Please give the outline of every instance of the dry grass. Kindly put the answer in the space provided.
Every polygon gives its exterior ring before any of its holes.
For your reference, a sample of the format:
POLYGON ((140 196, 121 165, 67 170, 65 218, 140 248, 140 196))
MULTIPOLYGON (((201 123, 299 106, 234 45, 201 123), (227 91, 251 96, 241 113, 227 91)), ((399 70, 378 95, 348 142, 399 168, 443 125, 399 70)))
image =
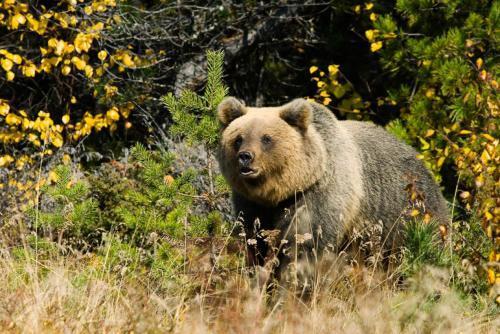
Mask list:
POLYGON ((271 298, 254 277, 243 270, 225 276, 223 280, 207 280, 196 288, 174 282, 171 287, 160 289, 145 272, 134 272, 124 275, 108 271, 91 257, 59 256, 38 262, 29 251, 19 257, 6 250, 2 250, 0 257, 0 333, 158 333, 162 332, 199 333, 211 332, 218 333, 398 333, 494 333, 500 324, 499 319, 487 314, 487 308, 474 308, 450 288, 446 271, 428 269, 409 281, 405 288, 397 287, 382 274, 340 264, 338 259, 325 260, 317 269, 313 286, 307 295, 299 298, 300 293, 291 288, 279 287, 271 298))

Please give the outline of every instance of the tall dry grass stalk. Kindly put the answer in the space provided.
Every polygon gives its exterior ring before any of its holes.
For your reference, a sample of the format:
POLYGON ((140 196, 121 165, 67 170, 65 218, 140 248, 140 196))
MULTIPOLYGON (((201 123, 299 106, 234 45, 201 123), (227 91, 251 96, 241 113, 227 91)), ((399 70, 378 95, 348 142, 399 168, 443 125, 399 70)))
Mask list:
POLYGON ((0 254, 0 333, 160 333, 164 332, 187 333, 391 333, 495 333, 500 324, 499 319, 471 307, 448 286, 449 274, 445 271, 429 268, 408 281, 404 289, 397 287, 381 273, 345 265, 337 258, 324 259, 317 267, 311 269, 313 279, 311 291, 302 296, 289 287, 279 286, 270 297, 261 283, 256 282, 257 275, 249 275, 245 269, 229 275, 210 286, 193 290, 181 285, 160 290, 146 273, 137 272, 125 276, 107 271, 90 257, 57 257, 37 263, 28 250, 22 257, 4 249, 0 254))

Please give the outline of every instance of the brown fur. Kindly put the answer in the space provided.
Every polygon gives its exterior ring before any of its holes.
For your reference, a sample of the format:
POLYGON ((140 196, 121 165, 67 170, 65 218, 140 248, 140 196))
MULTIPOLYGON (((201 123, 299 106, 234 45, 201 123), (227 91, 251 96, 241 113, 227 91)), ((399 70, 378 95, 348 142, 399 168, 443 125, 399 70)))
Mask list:
POLYGON ((218 116, 221 123, 228 126, 222 131, 221 146, 221 168, 231 185, 240 193, 248 198, 267 206, 274 206, 298 192, 307 189, 321 177, 325 171, 326 153, 320 137, 314 127, 308 127, 311 120, 311 113, 303 112, 303 108, 310 108, 310 104, 304 104, 299 100, 278 108, 246 108, 232 97, 220 105, 218 116), (258 169, 261 176, 258 180, 242 180, 237 169, 237 151, 249 151, 256 155, 251 167, 258 169), (267 147, 262 144, 261 139, 265 135, 270 136, 272 141, 271 146, 267 147), (239 135, 242 139, 242 145, 235 151, 234 143, 239 135), (233 118, 236 114, 241 117, 233 118))
POLYGON ((280 266, 285 266, 290 257, 283 254, 293 254, 303 248, 307 257, 326 249, 340 250, 358 247, 368 258, 378 253, 385 257, 400 247, 404 217, 408 207, 408 185, 413 182, 416 190, 421 193, 426 210, 443 225, 450 221, 446 203, 432 177, 420 160, 416 159, 417 152, 387 133, 384 129, 368 122, 340 121, 324 106, 299 99, 278 107, 257 108, 247 107, 234 98, 228 98, 221 103, 218 116, 222 126, 218 157, 222 173, 232 187, 235 214, 243 220, 247 237, 257 239, 257 245, 252 250, 257 263, 263 264, 272 254, 276 248, 267 244, 263 230, 280 230, 278 241, 286 240, 279 252, 280 266), (314 235, 298 247, 294 247, 295 239, 304 234, 314 235), (266 134, 272 138, 272 145, 265 144, 266 134), (247 153, 251 154, 251 160, 243 159, 247 153))

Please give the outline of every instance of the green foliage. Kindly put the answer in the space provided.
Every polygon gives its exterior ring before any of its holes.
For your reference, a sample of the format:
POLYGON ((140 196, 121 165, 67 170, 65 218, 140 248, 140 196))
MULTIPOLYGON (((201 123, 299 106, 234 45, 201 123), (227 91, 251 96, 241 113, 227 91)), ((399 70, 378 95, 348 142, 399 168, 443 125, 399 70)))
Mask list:
POLYGON ((401 121, 402 120, 397 119, 392 121, 386 125, 386 130, 392 134, 397 138, 402 141, 408 144, 411 144, 411 140, 408 134, 406 129, 401 121))
POLYGON ((68 237, 84 238, 98 228, 100 224, 100 213, 97 202, 92 198, 88 184, 80 180, 74 182, 71 170, 66 166, 58 166, 55 171, 55 175, 56 181, 54 185, 47 185, 41 188, 41 199, 38 207, 33 207, 27 212, 35 229, 41 229, 44 234, 58 234, 60 239, 63 234, 68 234, 68 237))
MULTIPOLYGON (((467 219, 460 222, 462 237, 472 238, 466 242, 459 243, 453 254, 471 262, 476 272, 481 272, 484 264, 488 269, 488 280, 491 285, 500 283, 500 274, 497 268, 500 257, 500 243, 496 234, 499 229, 500 211, 494 199, 498 197, 499 133, 498 119, 500 107, 498 97, 500 67, 497 60, 500 5, 498 1, 462 1, 456 0, 439 2, 424 0, 397 0, 395 8, 384 6, 376 6, 360 13, 364 19, 362 24, 369 23, 365 35, 374 54, 374 64, 378 64, 385 73, 379 73, 387 84, 377 97, 377 101, 393 100, 400 118, 389 122, 387 129, 399 138, 420 149, 419 157, 447 189, 451 196, 456 196, 455 189, 459 189, 455 213, 460 213, 455 219, 467 219), (467 244, 475 244, 477 240, 484 240, 485 235, 492 239, 490 253, 485 255, 483 247, 474 255, 468 251, 467 244)), ((427 234, 423 230, 413 236, 424 249, 415 249, 417 259, 426 259, 429 254, 421 251, 432 248, 432 240, 416 238, 427 234)))
POLYGON ((222 82, 224 55, 222 51, 207 51, 207 80, 204 92, 202 96, 196 94, 195 92, 187 90, 182 91, 178 98, 171 93, 164 96, 163 101, 167 107, 171 114, 174 122, 170 129, 170 133, 174 136, 181 136, 187 140, 190 144, 201 144, 210 149, 214 148, 217 142, 218 134, 218 123, 215 117, 216 109, 218 105, 227 94, 227 88, 222 82))
POLYGON ((405 239, 403 253, 402 272, 404 276, 409 277, 420 271, 425 265, 442 266, 450 265, 450 259, 446 249, 443 248, 443 244, 438 232, 438 225, 432 221, 427 224, 420 219, 413 219, 405 224, 405 239))
POLYGON ((126 227, 140 235, 154 232, 168 235, 174 238, 181 239, 184 234, 185 225, 190 216, 190 211, 196 192, 193 186, 195 171, 188 169, 175 178, 167 172, 172 171, 172 163, 174 158, 172 154, 157 151, 153 152, 146 150, 141 144, 137 144, 132 150, 132 159, 140 165, 137 177, 141 181, 136 188, 126 191, 125 196, 126 203, 117 207, 115 211, 126 227))

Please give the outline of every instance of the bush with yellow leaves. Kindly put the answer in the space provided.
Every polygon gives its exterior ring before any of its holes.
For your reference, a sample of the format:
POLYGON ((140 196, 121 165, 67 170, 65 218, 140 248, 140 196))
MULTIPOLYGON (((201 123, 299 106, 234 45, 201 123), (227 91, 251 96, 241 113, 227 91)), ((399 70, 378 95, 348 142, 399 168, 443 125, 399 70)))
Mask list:
POLYGON ((123 14, 118 0, 68 0, 58 2, 44 1, 40 2, 4 0, 0 3, 0 169, 0 187, 27 188, 26 183, 21 183, 16 173, 52 154, 68 142, 75 143, 94 133, 106 130, 113 132, 120 128, 127 131, 132 125, 128 117, 144 97, 137 88, 132 95, 126 91, 125 83, 131 72, 140 70, 154 63, 156 55, 152 50, 145 50, 141 54, 131 45, 113 39, 113 32, 121 26, 123 14))

